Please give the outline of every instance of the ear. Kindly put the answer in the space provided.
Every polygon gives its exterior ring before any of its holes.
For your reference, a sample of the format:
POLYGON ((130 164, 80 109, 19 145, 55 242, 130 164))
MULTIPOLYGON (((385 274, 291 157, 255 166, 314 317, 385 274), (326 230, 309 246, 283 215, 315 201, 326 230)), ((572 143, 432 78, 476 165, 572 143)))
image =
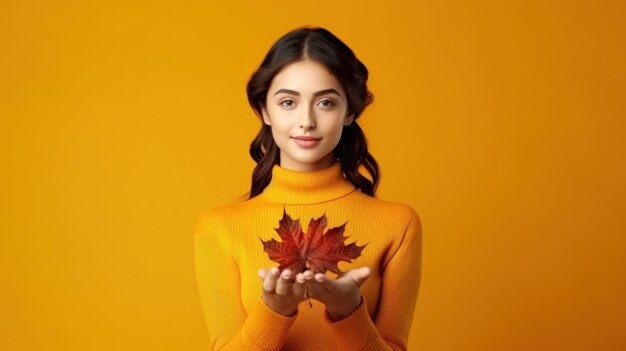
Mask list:
POLYGON ((344 126, 348 126, 353 122, 354 118, 354 114, 350 114, 352 115, 346 116, 346 118, 344 122, 344 126))
POLYGON ((262 107, 261 109, 262 113, 262 117, 265 124, 267 125, 271 125, 270 119, 265 107, 262 107))

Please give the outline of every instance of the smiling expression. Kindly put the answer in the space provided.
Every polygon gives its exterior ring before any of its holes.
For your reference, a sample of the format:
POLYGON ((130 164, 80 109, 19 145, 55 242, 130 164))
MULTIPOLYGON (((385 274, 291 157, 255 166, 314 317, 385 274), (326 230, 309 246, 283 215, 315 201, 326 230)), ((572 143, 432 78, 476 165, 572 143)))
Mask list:
POLYGON ((280 166, 288 169, 302 171, 312 171, 327 168, 335 162, 333 152, 341 137, 344 126, 348 126, 353 120, 353 115, 346 117, 348 104, 345 92, 340 83, 335 77, 322 63, 308 59, 286 65, 273 79, 266 98, 266 107, 262 110, 264 123, 270 126, 274 140, 280 150, 280 166))

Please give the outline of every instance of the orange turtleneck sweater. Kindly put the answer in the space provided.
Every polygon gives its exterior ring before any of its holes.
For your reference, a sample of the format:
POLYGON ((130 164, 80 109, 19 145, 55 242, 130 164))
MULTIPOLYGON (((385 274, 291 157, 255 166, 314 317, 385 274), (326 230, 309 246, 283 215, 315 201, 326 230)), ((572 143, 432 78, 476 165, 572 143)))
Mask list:
MULTIPOLYGON (((317 171, 293 171, 274 165, 271 182, 259 196, 249 200, 208 210, 199 216, 194 234, 194 254, 197 283, 212 350, 406 350, 408 337, 418 294, 421 266, 421 224, 417 213, 408 205, 384 201, 361 193, 344 177, 338 160, 331 167, 317 171), (312 309, 305 299, 294 316, 284 316, 273 311, 261 300, 262 282, 257 273, 260 268, 268 268, 279 265, 270 260, 259 238, 281 240, 275 230, 284 211, 294 219, 299 219, 304 231, 310 219, 326 215, 329 229, 346 223, 344 235, 348 237, 346 244, 356 241, 357 245, 367 244, 360 256, 349 263, 340 260, 339 268, 343 271, 365 266, 370 267, 372 273, 360 289, 363 298, 360 306, 349 316, 334 323, 330 320, 322 303, 312 299, 312 309)), ((329 277, 336 278, 335 274, 328 272, 329 277)))

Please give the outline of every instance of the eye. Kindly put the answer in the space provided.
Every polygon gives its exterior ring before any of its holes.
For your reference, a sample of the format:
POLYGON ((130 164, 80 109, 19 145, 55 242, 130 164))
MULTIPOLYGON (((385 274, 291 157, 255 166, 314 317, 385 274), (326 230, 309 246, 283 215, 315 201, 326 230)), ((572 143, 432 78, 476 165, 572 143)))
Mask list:
POLYGON ((284 100, 279 103, 279 105, 283 106, 284 107, 291 107, 296 103, 292 100, 286 99, 288 100, 284 100), (291 103, 286 105, 285 104, 283 104, 287 102, 291 103))
POLYGON ((326 100, 321 100, 320 103, 324 107, 333 107, 337 104, 335 102, 329 99, 324 99, 326 100))

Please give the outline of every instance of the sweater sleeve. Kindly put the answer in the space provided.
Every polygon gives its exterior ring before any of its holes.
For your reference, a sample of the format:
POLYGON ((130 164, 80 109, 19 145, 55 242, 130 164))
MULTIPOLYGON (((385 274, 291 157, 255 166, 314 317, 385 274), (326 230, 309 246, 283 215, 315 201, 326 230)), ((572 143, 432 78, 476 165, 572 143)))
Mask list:
POLYGON ((337 349, 343 351, 407 350, 408 337, 412 323, 414 311, 416 305, 421 273, 421 239, 422 235, 420 219, 415 211, 406 205, 409 212, 409 220, 399 245, 382 272, 381 292, 377 314, 373 322, 369 315, 366 302, 363 296, 359 306, 352 314, 345 318, 336 322, 332 322, 326 313, 326 320, 333 330, 336 337, 337 349))
POLYGON ((288 333, 297 316, 298 312, 288 317, 277 313, 272 310, 261 300, 261 284, 259 284, 259 298, 251 313, 247 316, 241 301, 239 268, 235 260, 223 242, 226 234, 219 220, 208 212, 199 217, 196 223, 194 235, 194 256, 196 280, 201 304, 210 341, 210 350, 279 350, 284 343, 288 333))

